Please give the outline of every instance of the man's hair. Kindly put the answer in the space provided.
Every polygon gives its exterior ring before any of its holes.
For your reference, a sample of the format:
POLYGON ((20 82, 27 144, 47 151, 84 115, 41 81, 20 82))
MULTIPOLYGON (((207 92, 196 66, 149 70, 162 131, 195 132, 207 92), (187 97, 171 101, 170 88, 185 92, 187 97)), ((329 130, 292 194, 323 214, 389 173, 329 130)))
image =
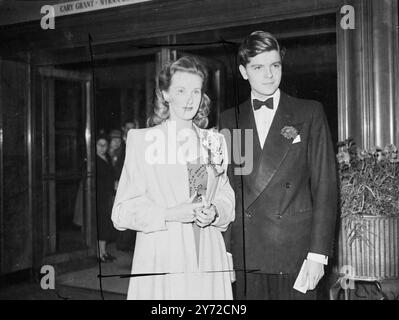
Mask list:
POLYGON ((255 56, 264 52, 269 52, 275 50, 279 53, 282 60, 284 55, 284 50, 281 50, 278 42, 276 38, 270 33, 263 31, 255 31, 245 38, 241 44, 239 49, 238 54, 239 63, 245 67, 249 62, 250 58, 255 56))

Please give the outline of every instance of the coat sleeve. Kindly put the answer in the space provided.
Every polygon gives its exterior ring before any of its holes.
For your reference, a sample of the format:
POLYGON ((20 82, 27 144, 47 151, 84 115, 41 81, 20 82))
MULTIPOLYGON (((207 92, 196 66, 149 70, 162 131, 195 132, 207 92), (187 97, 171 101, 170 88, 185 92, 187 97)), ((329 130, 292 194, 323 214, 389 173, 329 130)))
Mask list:
POLYGON ((327 121, 323 111, 322 105, 318 104, 313 113, 311 126, 310 141, 308 152, 308 160, 311 177, 310 181, 312 198, 313 213, 311 237, 309 252, 320 254, 331 257, 337 216, 337 187, 335 157, 334 150, 327 121))
POLYGON ((130 130, 128 134, 125 160, 120 179, 112 211, 112 221, 116 229, 123 231, 129 229, 147 233, 166 230, 165 213, 166 208, 160 206, 147 196, 146 189, 146 178, 140 165, 139 159, 143 159, 137 155, 144 153, 139 150, 140 146, 135 139, 139 138, 137 130, 130 130))
POLYGON ((226 231, 230 223, 234 221, 235 217, 235 197, 234 192, 230 184, 229 179, 227 174, 228 162, 228 154, 227 147, 225 139, 223 135, 221 135, 223 143, 224 154, 223 158, 224 160, 223 165, 224 169, 224 173, 219 177, 219 186, 212 202, 215 206, 219 215, 219 217, 214 221, 212 225, 218 228, 223 232, 226 231))

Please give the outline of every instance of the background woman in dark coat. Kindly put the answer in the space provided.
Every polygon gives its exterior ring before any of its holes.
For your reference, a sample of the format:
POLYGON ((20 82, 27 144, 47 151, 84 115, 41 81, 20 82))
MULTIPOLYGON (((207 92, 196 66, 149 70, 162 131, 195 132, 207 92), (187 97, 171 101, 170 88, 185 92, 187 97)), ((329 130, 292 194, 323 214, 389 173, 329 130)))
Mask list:
POLYGON ((108 137, 104 135, 99 135, 96 144, 96 170, 97 186, 96 205, 98 224, 99 255, 99 259, 103 262, 113 261, 116 258, 112 256, 107 252, 107 244, 114 239, 115 231, 111 219, 111 212, 113 203, 114 191, 114 185, 115 177, 111 161, 107 153, 109 145, 108 137))

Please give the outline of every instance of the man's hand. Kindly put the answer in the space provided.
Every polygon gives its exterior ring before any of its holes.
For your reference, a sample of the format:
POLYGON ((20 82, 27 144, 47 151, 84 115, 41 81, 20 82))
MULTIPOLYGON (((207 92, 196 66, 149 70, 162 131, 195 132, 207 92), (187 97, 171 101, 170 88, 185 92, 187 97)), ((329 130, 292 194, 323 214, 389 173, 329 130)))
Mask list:
POLYGON ((314 290, 320 280, 324 275, 324 265, 318 262, 308 259, 306 262, 306 270, 305 274, 304 281, 308 281, 309 285, 308 290, 314 290))

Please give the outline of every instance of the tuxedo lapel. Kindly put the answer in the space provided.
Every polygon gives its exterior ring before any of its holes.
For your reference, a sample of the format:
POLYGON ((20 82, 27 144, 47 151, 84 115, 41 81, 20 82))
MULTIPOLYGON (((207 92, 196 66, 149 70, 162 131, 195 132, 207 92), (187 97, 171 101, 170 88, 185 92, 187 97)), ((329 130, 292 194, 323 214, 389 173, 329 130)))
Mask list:
POLYGON ((251 179, 251 192, 246 194, 245 205, 247 209, 258 197, 267 186, 279 168, 294 140, 285 138, 281 133, 281 130, 286 126, 293 126, 293 115, 287 97, 283 92, 281 95, 279 106, 272 123, 262 151, 258 166, 256 166, 254 161, 254 172, 247 178, 251 179))
POLYGON ((259 140, 253 109, 251 103, 250 99, 244 103, 240 109, 239 120, 239 127, 242 131, 241 138, 241 150, 244 145, 246 140, 245 137, 245 130, 247 129, 252 130, 253 134, 253 140, 252 142, 253 150, 248 150, 249 146, 245 146, 245 150, 242 150, 242 155, 244 151, 247 153, 253 151, 253 169, 257 168, 262 151, 259 140))
POLYGON ((257 190, 254 184, 254 180, 256 179, 259 165, 262 155, 262 149, 260 144, 259 139, 254 113, 251 102, 251 99, 249 99, 240 107, 239 122, 239 127, 241 130, 241 139, 240 143, 241 147, 241 154, 245 154, 247 158, 248 153, 253 153, 249 156, 252 156, 252 169, 251 173, 242 177, 245 185, 244 190, 244 204, 246 207, 260 194, 260 190, 257 190), (252 146, 248 145, 247 139, 245 138, 246 130, 252 130, 252 146))

